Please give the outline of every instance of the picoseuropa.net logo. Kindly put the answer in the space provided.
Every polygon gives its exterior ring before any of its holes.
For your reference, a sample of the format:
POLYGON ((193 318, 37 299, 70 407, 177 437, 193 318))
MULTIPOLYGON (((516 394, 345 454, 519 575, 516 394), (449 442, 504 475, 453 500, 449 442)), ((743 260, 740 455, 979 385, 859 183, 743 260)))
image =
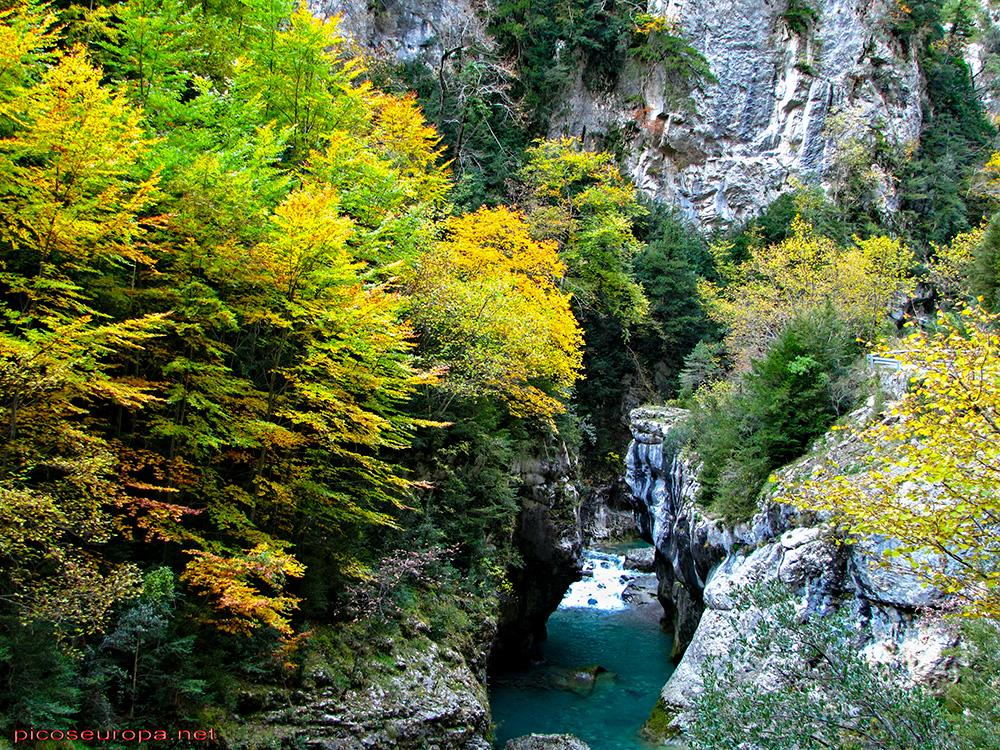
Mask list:
POLYGON ((14 730, 13 743, 54 740, 83 741, 133 741, 139 743, 154 741, 178 740, 207 741, 216 739, 214 729, 202 730, 179 730, 173 731, 161 730, 55 730, 37 729, 33 728, 26 730, 14 730))

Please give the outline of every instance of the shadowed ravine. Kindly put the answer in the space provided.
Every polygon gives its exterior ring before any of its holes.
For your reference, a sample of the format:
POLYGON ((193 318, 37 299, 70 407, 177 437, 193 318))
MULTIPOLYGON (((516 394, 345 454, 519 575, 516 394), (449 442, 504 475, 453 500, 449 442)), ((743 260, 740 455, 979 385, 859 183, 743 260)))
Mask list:
POLYGON ((528 670, 497 675, 492 682, 490 697, 496 732, 495 747, 502 748, 508 739, 531 733, 571 733, 598 750, 643 750, 653 746, 640 738, 638 733, 656 702, 660 690, 674 667, 670 662, 671 638, 660 631, 657 622, 663 611, 658 604, 623 605, 621 595, 625 585, 621 575, 635 577, 634 571, 623 571, 621 555, 588 551, 586 568, 594 567, 595 574, 573 585, 559 609, 547 620, 548 638, 540 647, 541 662, 528 670))

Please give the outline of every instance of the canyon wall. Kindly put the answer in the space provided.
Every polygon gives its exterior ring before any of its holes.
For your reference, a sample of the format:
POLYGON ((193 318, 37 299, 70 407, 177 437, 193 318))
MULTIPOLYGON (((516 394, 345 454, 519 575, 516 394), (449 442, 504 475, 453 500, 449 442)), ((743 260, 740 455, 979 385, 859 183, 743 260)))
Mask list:
MULTIPOLYGON (((669 19, 671 30, 703 55, 716 81, 695 87, 678 78, 667 62, 629 60, 610 90, 596 90, 582 63, 563 96, 550 127, 550 136, 577 135, 589 145, 616 150, 633 182, 654 199, 678 207, 686 217, 706 229, 745 222, 785 191, 805 182, 835 190, 851 160, 865 159, 866 178, 876 185, 877 210, 889 215, 900 206, 890 159, 878 154, 901 154, 917 144, 922 123, 921 93, 924 84, 914 45, 894 34, 891 27, 900 6, 891 0, 813 0, 817 16, 802 28, 787 20, 788 3, 783 0, 650 0, 649 12, 669 19)), ((385 0, 371 4, 350 0, 313 0, 311 9, 320 16, 342 15, 341 27, 364 50, 398 62, 421 63, 440 75, 454 50, 492 45, 486 27, 489 9, 471 0, 432 3, 425 0, 385 0)))
MULTIPOLYGON (((628 452, 626 481, 632 490, 638 526, 643 537, 655 545, 660 600, 665 610, 665 625, 674 631, 677 668, 660 695, 664 705, 684 722, 684 712, 701 688, 703 669, 708 658, 733 653, 746 634, 733 626, 730 614, 737 611, 733 593, 750 585, 780 582, 803 603, 803 612, 826 613, 832 608, 847 608, 854 632, 862 633, 871 658, 906 666, 913 678, 931 685, 946 678, 951 658, 945 652, 957 643, 954 623, 921 611, 943 602, 942 594, 911 575, 879 566, 893 541, 881 538, 865 538, 846 544, 820 516, 800 514, 795 508, 769 499, 783 494, 790 484, 811 474, 813 467, 831 460, 843 466, 860 447, 836 432, 817 442, 815 450, 777 473, 779 481, 762 493, 757 512, 748 522, 730 524, 712 516, 697 503, 697 466, 671 433, 685 417, 684 410, 651 407, 632 411, 633 441, 628 452)), ((869 418, 871 405, 851 415, 854 423, 869 418)))

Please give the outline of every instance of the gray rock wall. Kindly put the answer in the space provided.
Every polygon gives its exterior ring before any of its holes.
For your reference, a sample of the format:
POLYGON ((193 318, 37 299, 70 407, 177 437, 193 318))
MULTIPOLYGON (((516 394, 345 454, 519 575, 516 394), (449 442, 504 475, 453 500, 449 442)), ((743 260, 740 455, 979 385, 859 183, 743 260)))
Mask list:
MULTIPOLYGON (((622 72, 614 91, 597 93, 587 88, 582 68, 565 94, 565 105, 551 123, 551 136, 573 135, 605 148, 619 138, 628 174, 642 190, 659 201, 678 206, 687 217, 708 229, 750 219, 798 181, 831 185, 836 179, 839 155, 833 148, 828 128, 831 116, 838 115, 840 136, 873 145, 875 131, 901 149, 917 141, 922 123, 921 98, 923 79, 914 53, 888 32, 889 19, 897 4, 889 0, 809 0, 821 12, 818 22, 804 34, 791 31, 781 17, 788 4, 783 0, 649 0, 649 11, 672 18, 679 33, 704 55, 718 82, 693 91, 678 85, 661 63, 635 63, 622 72)), ((437 72, 450 49, 492 46, 485 26, 488 9, 475 0, 377 0, 311 0, 309 8, 320 16, 342 15, 341 28, 362 48, 403 62, 422 61, 437 72)), ((880 210, 888 214, 899 208, 895 179, 886 166, 869 162, 869 178, 876 186, 880 210)))
MULTIPOLYGON (((761 498, 759 512, 747 524, 727 525, 709 515, 696 504, 697 487, 696 468, 687 454, 672 448, 671 432, 686 416, 680 409, 645 408, 632 411, 633 440, 627 456, 626 480, 633 493, 637 523, 643 537, 655 545, 660 600, 675 635, 675 654, 683 657, 661 694, 665 706, 680 713, 679 723, 701 686, 701 671, 708 656, 729 654, 743 635, 728 616, 734 609, 732 593, 748 585, 779 581, 804 600, 809 611, 822 613, 832 606, 844 606, 869 645, 865 648, 873 659, 906 665, 913 677, 931 684, 945 678, 950 658, 943 653, 957 642, 953 626, 936 617, 919 615, 919 610, 942 602, 942 595, 910 574, 878 566, 892 540, 869 538, 843 545, 821 518, 807 524, 793 508, 761 498)), ((831 439, 809 455, 780 471, 776 493, 787 483, 809 474, 817 463, 832 460, 844 466, 858 445, 831 439)), ((851 416, 855 421, 866 417, 861 412, 851 416)))
POLYGON ((480 43, 488 42, 484 21, 475 0, 448 0, 444 3, 428 0, 310 0, 308 6, 312 14, 325 18, 340 16, 340 30, 364 51, 378 53, 401 62, 422 60, 432 65, 438 65, 444 53, 458 46, 469 44, 474 40, 480 43))
MULTIPOLYGON (((651 10, 675 18, 680 34, 704 55, 718 83, 685 94, 659 64, 635 66, 611 94, 593 94, 578 78, 563 113, 552 123, 552 135, 567 134, 601 142, 611 130, 626 137, 625 164, 635 184, 658 201, 678 206, 687 217, 708 228, 746 221, 798 181, 830 185, 838 162, 827 128, 831 115, 840 115, 847 136, 870 140, 875 129, 900 149, 917 140, 922 123, 921 98, 923 80, 913 49, 907 50, 887 31, 892 2, 861 0, 815 0, 810 3, 820 11, 819 22, 805 33, 795 33, 781 17, 788 4, 780 0, 651 0, 651 10)), ((899 208, 893 176, 874 163, 870 177, 877 185, 881 209, 888 213, 899 208)))
POLYGON ((507 573, 514 592, 501 601, 499 629, 492 659, 498 668, 506 668, 524 661, 535 645, 545 638, 545 622, 561 601, 569 585, 580 578, 582 569, 583 536, 580 495, 576 482, 578 458, 567 450, 564 443, 540 447, 534 455, 524 456, 512 467, 512 472, 521 482, 520 498, 521 506, 517 519, 514 537, 521 564, 507 573))

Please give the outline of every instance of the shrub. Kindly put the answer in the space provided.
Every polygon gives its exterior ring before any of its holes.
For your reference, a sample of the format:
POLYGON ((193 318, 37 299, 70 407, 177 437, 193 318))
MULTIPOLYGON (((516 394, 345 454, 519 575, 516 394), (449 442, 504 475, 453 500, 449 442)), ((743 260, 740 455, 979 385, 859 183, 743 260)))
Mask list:
POLYGON ((850 377, 849 365, 858 350, 831 305, 795 319, 737 386, 719 386, 701 393, 693 417, 694 445, 703 462, 701 477, 703 502, 731 520, 744 520, 756 511, 759 492, 772 471, 802 454, 811 441, 826 431, 836 418, 850 407, 854 396, 852 389, 840 387, 850 377))

